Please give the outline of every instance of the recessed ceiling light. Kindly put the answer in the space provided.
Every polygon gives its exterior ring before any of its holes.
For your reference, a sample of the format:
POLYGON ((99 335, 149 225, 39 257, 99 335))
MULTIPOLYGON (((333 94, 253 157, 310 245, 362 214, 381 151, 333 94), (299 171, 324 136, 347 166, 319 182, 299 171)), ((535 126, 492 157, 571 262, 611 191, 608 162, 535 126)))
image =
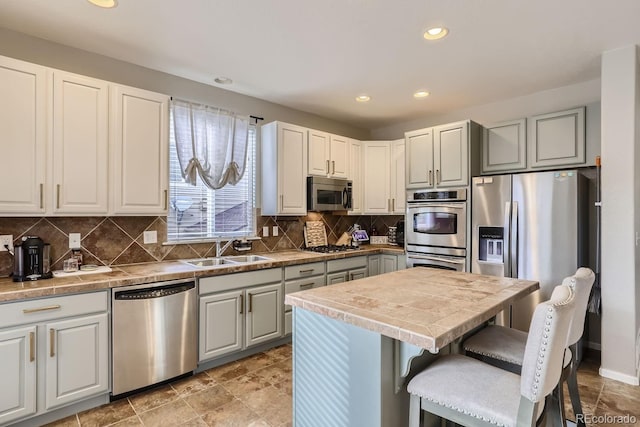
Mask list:
POLYGON ((229 84, 233 83, 233 80, 229 78, 225 77, 218 77, 214 79, 215 82, 219 84, 229 84))
POLYGON ((416 98, 424 98, 428 96, 429 96, 430 93, 427 91, 419 91, 417 92, 416 92, 412 95, 416 98))
POLYGON ((113 8, 117 6, 117 0, 87 0, 91 3, 99 7, 106 8, 113 8))
POLYGON ((371 100, 370 96, 366 95, 363 94, 356 97, 356 101, 359 102, 367 102, 371 100))
POLYGON ((440 39, 444 37, 448 34, 448 29, 444 27, 435 27, 429 29, 425 31, 423 35, 425 39, 430 40, 435 40, 440 39))

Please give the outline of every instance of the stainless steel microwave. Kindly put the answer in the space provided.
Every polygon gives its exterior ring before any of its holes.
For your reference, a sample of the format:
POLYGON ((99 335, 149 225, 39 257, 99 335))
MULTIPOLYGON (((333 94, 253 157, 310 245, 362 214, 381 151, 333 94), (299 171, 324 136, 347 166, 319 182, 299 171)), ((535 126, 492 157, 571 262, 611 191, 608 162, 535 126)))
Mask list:
POLYGON ((307 211, 337 211, 352 210, 352 181, 343 179, 328 178, 311 176, 307 178, 307 211))

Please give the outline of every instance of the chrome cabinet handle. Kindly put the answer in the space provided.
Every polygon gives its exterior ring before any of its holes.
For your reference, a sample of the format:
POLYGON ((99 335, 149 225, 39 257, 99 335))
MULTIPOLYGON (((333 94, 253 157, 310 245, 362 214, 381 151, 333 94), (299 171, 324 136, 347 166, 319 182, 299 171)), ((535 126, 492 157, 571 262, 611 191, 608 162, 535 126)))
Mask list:
POLYGON ((313 287, 314 283, 312 282, 308 283, 302 284, 300 286, 300 289, 308 289, 312 287, 313 287))
POLYGON ((391 212, 394 212, 395 210, 395 199, 392 199, 391 212))
POLYGON ((164 210, 167 210, 168 208, 168 190, 165 189, 164 192, 164 210))
POLYGON ((41 183, 39 186, 40 188, 40 209, 43 209, 44 205, 43 196, 43 191, 44 193, 43 186, 44 184, 41 183))
POLYGON ((328 160, 326 160, 326 174, 329 175, 330 171, 330 161, 328 160))
POLYGON ((309 269, 299 270, 299 274, 303 274, 312 273, 315 269, 311 268, 313 269, 309 269))
POLYGON ((50 337, 50 357, 54 357, 55 355, 55 331, 52 327, 49 331, 50 337))
POLYGON ((27 314, 45 311, 60 309, 62 305, 49 305, 51 306, 47 306, 29 309, 23 309, 23 314, 27 314))
POLYGON ((391 199, 388 199, 387 208, 390 213, 391 210, 391 199))
POLYGON ((335 161, 332 161, 332 174, 335 174, 335 161))
POLYGON ((432 170, 429 170, 428 175, 428 183, 429 185, 433 185, 432 174, 433 176, 432 170))
POLYGON ((60 207, 60 189, 61 185, 59 184, 57 184, 56 189, 56 208, 59 209, 60 207))
POLYGON ((252 300, 253 294, 250 293, 248 294, 249 298, 249 307, 248 312, 251 313, 252 311, 252 300))
POLYGON ((29 358, 30 362, 34 362, 35 360, 35 332, 30 332, 29 335, 29 341, 30 339, 29 348, 29 358))
POLYGON ((244 300, 244 295, 242 294, 240 294, 240 314, 243 314, 244 300))
POLYGON ((438 170, 440 169, 436 170, 436 185, 440 184, 441 182, 440 171, 438 170))

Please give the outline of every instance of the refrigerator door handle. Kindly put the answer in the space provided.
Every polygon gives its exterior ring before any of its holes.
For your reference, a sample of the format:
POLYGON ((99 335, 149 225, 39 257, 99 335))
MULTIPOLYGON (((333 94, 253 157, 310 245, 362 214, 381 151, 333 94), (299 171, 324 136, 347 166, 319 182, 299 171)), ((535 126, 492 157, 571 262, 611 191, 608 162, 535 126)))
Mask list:
POLYGON ((511 232, 511 202, 505 202, 504 219, 504 232, 503 237, 504 241, 503 248, 503 257, 504 277, 511 277, 511 269, 510 271, 511 264, 510 260, 511 254, 510 240, 511 232))
POLYGON ((511 239, 510 256, 512 277, 517 278, 518 276, 518 248, 519 244, 518 239, 518 202, 513 201, 512 204, 511 227, 511 234, 510 241, 511 239))

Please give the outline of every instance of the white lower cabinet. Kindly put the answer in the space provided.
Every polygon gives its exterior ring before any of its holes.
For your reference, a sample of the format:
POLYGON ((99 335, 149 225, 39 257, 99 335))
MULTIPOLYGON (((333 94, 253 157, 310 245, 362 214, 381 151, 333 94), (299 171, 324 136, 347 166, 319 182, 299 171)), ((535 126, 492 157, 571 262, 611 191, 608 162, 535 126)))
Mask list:
MULTIPOLYGON (((325 261, 289 266, 284 268, 285 284, 285 295, 291 293, 319 287, 326 285, 326 275, 325 277, 326 268, 325 261)), ((292 332, 292 309, 290 305, 284 305, 284 321, 285 335, 290 335, 292 332)))
POLYGON ((398 270, 399 261, 398 257, 404 255, 382 254, 377 254, 375 255, 370 255, 368 258, 368 275, 371 276, 392 272, 398 270))
POLYGON ((41 415, 52 409, 107 393, 109 388, 108 360, 109 356, 108 309, 108 296, 106 291, 92 293, 22 301, 0 305, 0 336, 0 375, 3 384, 0 388, 0 425, 36 415, 41 415))
POLYGON ((283 301, 282 268, 274 268, 266 270, 262 270, 203 278, 199 279, 199 361, 201 362, 234 352, 281 337, 283 333, 283 301))
POLYGON ((335 284, 359 279, 367 277, 368 264, 367 261, 367 256, 358 256, 354 257, 327 261, 327 285, 331 285, 335 284))

